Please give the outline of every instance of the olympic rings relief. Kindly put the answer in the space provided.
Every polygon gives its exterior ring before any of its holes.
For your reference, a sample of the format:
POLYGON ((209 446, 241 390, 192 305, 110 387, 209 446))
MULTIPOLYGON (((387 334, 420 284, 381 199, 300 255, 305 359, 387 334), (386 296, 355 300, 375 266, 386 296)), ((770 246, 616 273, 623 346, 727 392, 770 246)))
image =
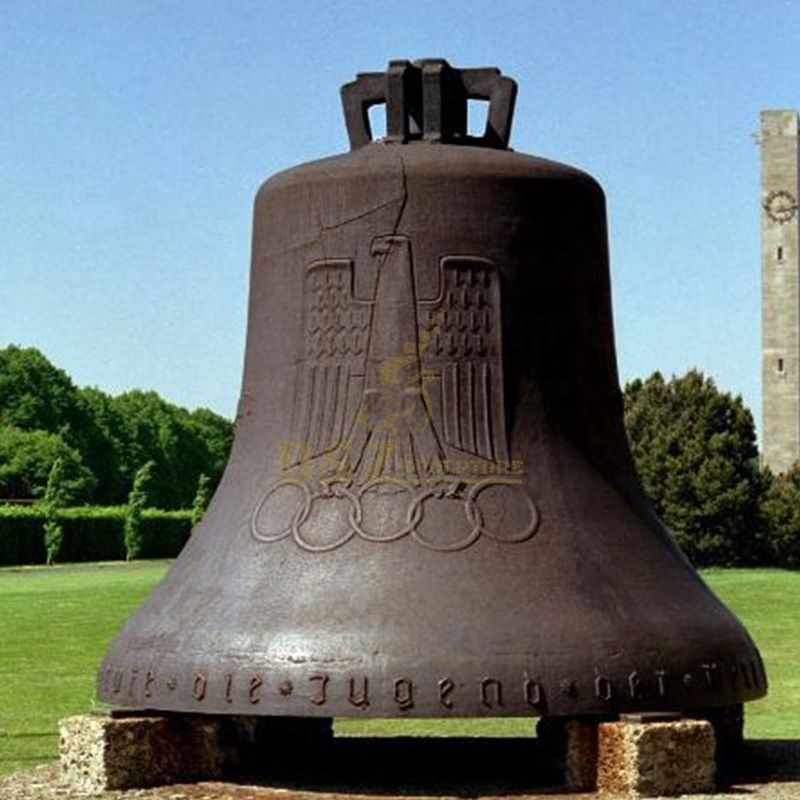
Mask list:
POLYGON ((442 552, 463 551, 484 536, 499 543, 511 544, 527 541, 537 532, 540 519, 538 509, 523 487, 516 483, 488 480, 470 485, 468 489, 452 489, 441 486, 417 488, 384 477, 353 488, 337 481, 314 491, 305 481, 293 478, 281 479, 270 487, 258 503, 251 518, 251 534, 257 541, 269 543, 291 538, 301 548, 310 552, 327 552, 343 546, 356 536, 366 541, 377 543, 389 543, 408 537, 427 549, 442 552), (462 506, 464 535, 454 540, 438 541, 424 534, 422 527, 427 509, 444 510, 443 504, 455 504, 462 506), (502 508, 516 513, 518 519, 498 530, 492 528, 489 509, 482 507, 482 499, 497 490, 508 496, 502 499, 502 508), (327 514, 325 525, 321 526, 334 533, 330 520, 343 503, 347 506, 346 522, 331 540, 317 541, 310 539, 314 526, 311 519, 314 514, 327 514), (381 512, 380 529, 387 527, 386 512, 398 512, 390 531, 371 530, 366 518, 375 494, 378 498, 377 510, 381 512), (282 517, 284 521, 275 526, 273 519, 282 517), (285 520, 288 508, 292 519, 285 520), (401 506, 396 502, 401 497, 401 506))

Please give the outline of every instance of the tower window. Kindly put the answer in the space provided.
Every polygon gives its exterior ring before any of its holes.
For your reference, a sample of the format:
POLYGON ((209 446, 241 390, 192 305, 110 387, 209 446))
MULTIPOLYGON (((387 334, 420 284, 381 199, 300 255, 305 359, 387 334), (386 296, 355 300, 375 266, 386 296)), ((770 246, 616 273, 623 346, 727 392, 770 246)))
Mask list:
POLYGON ((784 373, 784 359, 782 358, 778 358, 777 361, 777 370, 779 374, 780 374, 784 373))
POLYGON ((777 246, 776 257, 777 257, 777 261, 782 261, 783 259, 783 247, 781 246, 777 246))

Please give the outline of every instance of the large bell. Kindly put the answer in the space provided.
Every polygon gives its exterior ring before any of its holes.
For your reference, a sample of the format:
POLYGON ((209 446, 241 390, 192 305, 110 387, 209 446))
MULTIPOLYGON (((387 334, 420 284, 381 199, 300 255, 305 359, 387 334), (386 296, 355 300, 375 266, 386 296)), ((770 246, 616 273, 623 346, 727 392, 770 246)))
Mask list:
POLYGON ((113 643, 99 674, 99 696, 114 705, 188 712, 320 717, 349 716, 607 715, 638 710, 687 711, 734 705, 766 694, 766 679, 759 653, 743 627, 699 578, 643 496, 626 443, 613 340, 603 191, 589 175, 561 164, 513 152, 507 146, 517 86, 495 68, 454 70, 444 60, 392 61, 386 73, 361 74, 341 90, 352 152, 290 169, 267 180, 256 197, 246 362, 233 453, 209 512, 161 584, 113 643), (489 101, 485 134, 467 136, 466 113, 469 99, 489 101), (386 104, 387 136, 372 142, 368 108, 386 104))

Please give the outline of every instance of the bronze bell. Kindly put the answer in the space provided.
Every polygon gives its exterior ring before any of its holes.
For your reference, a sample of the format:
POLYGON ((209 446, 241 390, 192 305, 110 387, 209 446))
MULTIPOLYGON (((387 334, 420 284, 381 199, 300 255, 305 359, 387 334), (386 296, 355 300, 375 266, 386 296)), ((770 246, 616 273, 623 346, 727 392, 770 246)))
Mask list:
POLYGON ((164 580, 113 643, 99 673, 99 697, 115 705, 189 712, 307 717, 388 716, 578 716, 640 711, 689 711, 737 704, 766 694, 766 679, 759 653, 743 627, 704 584, 656 517, 637 480, 625 436, 613 341, 603 189, 580 170, 507 149, 517 85, 494 68, 453 69, 443 60, 391 61, 386 72, 362 74, 341 89, 351 152, 287 170, 267 180, 256 197, 246 359, 236 435, 228 467, 209 511, 164 580), (489 101, 486 129, 481 137, 466 134, 470 99, 489 101), (386 105, 387 136, 373 142, 367 109, 386 105))

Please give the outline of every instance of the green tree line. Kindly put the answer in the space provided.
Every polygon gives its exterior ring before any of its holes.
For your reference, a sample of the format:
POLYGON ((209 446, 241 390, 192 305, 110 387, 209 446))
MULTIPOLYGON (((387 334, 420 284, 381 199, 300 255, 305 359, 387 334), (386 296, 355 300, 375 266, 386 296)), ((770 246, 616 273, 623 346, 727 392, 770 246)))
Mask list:
POLYGON ((95 388, 77 387, 63 370, 56 368, 38 349, 9 346, 0 350, 0 499, 45 499, 50 473, 58 460, 59 505, 121 505, 127 503, 137 471, 152 461, 147 503, 155 508, 172 509, 193 507, 201 481, 205 493, 213 492, 225 467, 233 436, 233 423, 205 408, 190 411, 166 401, 155 392, 134 390, 113 397, 95 388))

